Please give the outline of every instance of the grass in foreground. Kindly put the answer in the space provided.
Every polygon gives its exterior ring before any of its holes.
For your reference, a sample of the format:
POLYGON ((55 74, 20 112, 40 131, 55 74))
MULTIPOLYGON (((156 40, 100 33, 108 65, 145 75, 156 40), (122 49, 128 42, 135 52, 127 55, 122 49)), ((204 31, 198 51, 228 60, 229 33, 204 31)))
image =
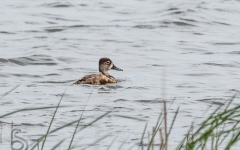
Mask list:
MULTIPOLYGON (((237 98, 235 96, 231 99, 230 99, 226 105, 221 105, 201 123, 198 125, 194 125, 194 121, 192 124, 184 139, 180 142, 178 147, 175 149, 180 150, 208 150, 206 149, 216 150, 223 149, 228 150, 232 148, 240 139, 240 105, 237 105, 231 108, 229 108, 233 99, 237 98)), ((113 133, 107 134, 93 142, 87 145, 79 145, 73 142, 75 135, 79 133, 83 130, 91 126, 98 121, 107 116, 112 115, 111 112, 107 112, 94 119, 90 122, 86 124, 79 124, 82 117, 81 113, 80 118, 59 127, 51 130, 51 126, 53 122, 58 109, 66 106, 60 106, 64 94, 63 94, 57 106, 49 107, 27 108, 22 109, 18 110, 8 113, 0 115, 0 119, 4 119, 4 117, 20 112, 27 111, 32 111, 42 109, 51 109, 55 108, 54 114, 52 118, 48 128, 45 134, 39 138, 36 142, 31 145, 31 150, 37 149, 38 144, 41 144, 41 150, 44 150, 44 146, 46 142, 48 136, 60 130, 70 126, 75 126, 74 134, 70 137, 65 138, 57 142, 57 144, 51 149, 53 150, 59 148, 63 142, 70 139, 69 147, 64 148, 69 150, 76 149, 86 149, 94 145, 112 135, 115 137, 106 149, 110 149, 116 138, 113 133)), ((172 121, 169 128, 167 125, 167 109, 166 102, 163 102, 163 110, 160 114, 155 127, 153 127, 151 136, 149 136, 149 141, 144 145, 144 141, 147 128, 147 124, 146 124, 142 135, 141 140, 137 145, 129 146, 129 150, 135 147, 137 147, 142 150, 152 150, 150 149, 168 150, 168 145, 172 142, 168 140, 179 112, 180 107, 176 111, 172 121), (156 140, 156 135, 159 135, 160 139, 158 143, 154 143, 156 140), (162 127, 164 127, 162 131, 162 127)), ((137 120, 142 121, 146 121, 138 118, 118 115, 113 115, 116 117, 120 117, 124 118, 137 120)), ((124 145, 127 139, 120 145, 119 150, 124 145)), ((10 92, 3 95, 5 96, 11 92, 12 90, 10 92)))

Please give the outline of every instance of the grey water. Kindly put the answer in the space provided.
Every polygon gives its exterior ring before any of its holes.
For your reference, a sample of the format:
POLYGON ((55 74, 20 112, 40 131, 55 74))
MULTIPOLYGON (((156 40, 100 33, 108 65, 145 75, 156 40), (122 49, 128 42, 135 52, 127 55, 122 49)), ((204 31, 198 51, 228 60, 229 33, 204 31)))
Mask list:
MULTIPOLYGON (((180 105, 180 110, 175 124, 169 139, 169 148, 174 150, 178 145, 195 119, 199 124, 204 117, 217 107, 223 104, 235 94, 240 88, 240 0, 195 1, 187 0, 175 0, 163 1, 151 0, 111 1, 43 0, 39 1, 21 0, 8 1, 2 0, 0 6, 0 95, 19 85, 14 91, 0 99, 0 115, 22 108, 53 106, 57 105, 66 87, 67 87, 61 105, 70 105, 71 107, 60 108, 57 113, 51 129, 56 128, 79 118, 84 107, 86 105, 80 124, 85 125, 106 112, 112 110, 110 114, 77 134, 73 144, 85 146, 92 143, 105 135, 110 135, 88 149, 106 149, 112 140, 116 137, 111 149, 118 149, 125 140, 122 150, 136 145, 133 149, 138 149, 137 144, 140 142, 144 126, 148 122, 147 132, 150 132, 163 108, 162 100, 166 100, 168 106, 172 105, 168 112, 168 123, 172 120, 176 110, 180 105), (110 71, 110 74, 118 80, 118 84, 106 85, 68 85, 87 74, 98 73, 98 60, 102 57, 109 57, 124 72, 110 71), (119 117, 119 115, 142 119, 142 121, 119 117)), ((0 150, 10 150, 10 123, 13 121, 17 128, 22 129, 20 135, 29 141, 29 144, 45 133, 53 115, 55 109, 48 109, 16 113, 0 120, 4 122, 2 131, 3 141, 0 145, 0 150)), ((65 150, 75 129, 74 125, 49 136, 44 149, 50 149, 58 142, 65 138, 68 138, 59 148, 65 150)), ((232 105, 240 103, 235 99, 232 105)), ((145 142, 149 140, 146 133, 145 142)))

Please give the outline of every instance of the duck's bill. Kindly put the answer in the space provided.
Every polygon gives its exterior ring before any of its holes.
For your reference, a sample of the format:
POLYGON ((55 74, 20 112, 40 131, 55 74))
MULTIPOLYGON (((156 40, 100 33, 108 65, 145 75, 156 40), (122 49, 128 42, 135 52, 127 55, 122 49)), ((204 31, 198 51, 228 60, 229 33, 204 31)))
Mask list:
POLYGON ((119 68, 114 65, 113 66, 111 69, 119 71, 123 71, 123 70, 119 68))

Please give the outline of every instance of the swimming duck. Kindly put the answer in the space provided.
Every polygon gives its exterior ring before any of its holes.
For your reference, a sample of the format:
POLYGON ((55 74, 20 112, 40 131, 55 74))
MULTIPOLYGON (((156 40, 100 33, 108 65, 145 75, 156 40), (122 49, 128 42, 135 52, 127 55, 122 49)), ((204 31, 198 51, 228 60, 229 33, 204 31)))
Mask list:
POLYGON ((110 83, 115 83, 117 82, 115 78, 108 73, 109 70, 111 69, 120 71, 124 71, 123 70, 119 68, 114 65, 111 59, 107 58, 101 58, 99 61, 99 74, 86 75, 82 78, 74 83, 75 84, 96 84, 98 85, 110 83))

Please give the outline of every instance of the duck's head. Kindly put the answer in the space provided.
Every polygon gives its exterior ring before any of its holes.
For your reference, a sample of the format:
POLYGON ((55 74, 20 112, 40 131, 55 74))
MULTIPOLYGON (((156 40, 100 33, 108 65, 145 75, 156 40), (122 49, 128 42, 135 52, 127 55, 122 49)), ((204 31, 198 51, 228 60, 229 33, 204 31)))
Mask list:
POLYGON ((109 75, 108 73, 108 69, 109 70, 111 69, 119 71, 123 71, 123 70, 119 68, 114 65, 111 59, 107 58, 101 58, 99 61, 99 72, 100 72, 105 75, 109 75))

